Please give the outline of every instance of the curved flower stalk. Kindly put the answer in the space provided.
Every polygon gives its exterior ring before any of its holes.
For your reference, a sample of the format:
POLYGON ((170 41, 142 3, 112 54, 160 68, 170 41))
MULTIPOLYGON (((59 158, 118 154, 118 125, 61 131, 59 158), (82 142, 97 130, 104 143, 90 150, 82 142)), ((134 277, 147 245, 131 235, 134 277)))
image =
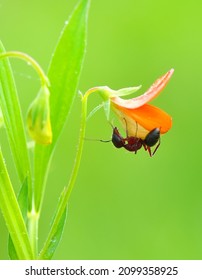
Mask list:
MULTIPOLYGON (((52 143, 52 132, 50 120, 50 113, 49 98, 50 94, 49 89, 50 84, 49 80, 40 66, 32 57, 24 53, 17 51, 7 51, 9 52, 4 52, 0 54, 0 59, 5 58, 13 57, 24 60, 31 65, 35 69, 39 76, 41 81, 41 88, 37 96, 30 106, 28 112, 27 121, 28 127, 28 131, 30 136, 36 143, 46 145, 52 143)), ((0 126, 1 124, 1 115, 0 113, 0 126)))

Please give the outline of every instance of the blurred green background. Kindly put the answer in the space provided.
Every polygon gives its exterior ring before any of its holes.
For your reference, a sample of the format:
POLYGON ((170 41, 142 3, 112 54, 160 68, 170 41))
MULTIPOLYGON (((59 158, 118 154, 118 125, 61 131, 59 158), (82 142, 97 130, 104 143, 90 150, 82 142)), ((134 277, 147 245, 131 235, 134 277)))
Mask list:
MULTIPOLYGON (((159 77, 171 68, 176 70, 165 91, 152 103, 168 112, 173 118, 173 129, 162 138, 162 143, 156 155, 151 159, 143 149, 135 155, 122 149, 115 149, 111 143, 106 144, 94 141, 86 141, 78 179, 70 201, 68 219, 62 241, 55 255, 55 259, 202 259, 202 156, 202 107, 202 20, 201 16, 202 2, 198 0, 193 1, 129 0, 122 1, 112 0, 92 0, 91 4, 88 28, 88 41, 86 57, 79 88, 84 92, 92 86, 105 85, 115 89, 142 84, 141 94, 159 77)), ((33 1, 21 0, 0 0, 0 37, 7 50, 19 50, 30 54, 46 69, 61 30, 77 1, 73 0, 37 0, 33 1)), ((40 244, 42 244, 47 233, 51 217, 56 205, 58 197, 64 185, 66 185, 75 154, 78 134, 81 104, 79 96, 75 101, 69 121, 60 139, 51 167, 40 225, 40 244)), ((16 80, 25 118, 27 108, 38 90, 39 82, 35 72, 23 62, 12 60, 16 80)), ((110 139, 112 131, 101 109, 95 116, 88 121, 86 137, 96 139, 110 139)), ((2 148, 6 156, 6 162, 17 191, 18 183, 9 153, 5 132, 1 132, 2 148)), ((8 235, 2 216, 0 216, 0 259, 8 259, 5 245, 8 235)), ((101 102, 99 96, 90 96, 89 110, 101 102)))

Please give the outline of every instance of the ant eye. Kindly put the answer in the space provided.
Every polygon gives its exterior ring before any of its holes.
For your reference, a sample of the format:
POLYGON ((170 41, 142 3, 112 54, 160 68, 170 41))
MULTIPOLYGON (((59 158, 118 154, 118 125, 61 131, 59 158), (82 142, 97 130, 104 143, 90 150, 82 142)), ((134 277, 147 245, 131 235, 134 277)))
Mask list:
POLYGON ((150 147, 154 146, 158 141, 160 137, 160 129, 158 128, 154 128, 156 129, 151 130, 147 135, 144 141, 145 144, 150 147))
POLYGON ((116 148, 120 148, 124 146, 124 140, 122 136, 120 134, 117 128, 115 127, 113 130, 112 138, 112 142, 113 144, 116 148))

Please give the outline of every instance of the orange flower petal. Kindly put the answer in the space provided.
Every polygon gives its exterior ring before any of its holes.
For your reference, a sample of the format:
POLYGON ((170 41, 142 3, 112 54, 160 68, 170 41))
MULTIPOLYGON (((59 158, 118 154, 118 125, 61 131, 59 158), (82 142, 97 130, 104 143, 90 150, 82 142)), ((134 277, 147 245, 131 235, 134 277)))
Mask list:
MULTIPOLYGON (((135 128, 137 124, 144 128, 145 130, 150 131, 155 128, 159 128, 160 129, 160 133, 163 134, 165 133, 171 128, 172 124, 172 118, 166 113, 160 109, 156 107, 151 105, 146 104, 136 109, 130 109, 122 107, 120 107, 116 105, 114 108, 116 113, 118 113, 124 119, 125 119, 127 125, 127 118, 133 119, 134 123, 134 128, 135 128)), ((130 131, 129 129, 128 134, 131 135, 130 131)))
POLYGON ((164 88, 170 79, 174 71, 174 69, 169 70, 167 73, 157 80, 155 82, 147 91, 147 92, 142 95, 135 98, 129 99, 130 100, 125 100, 119 97, 115 97, 111 98, 111 102, 120 106, 120 107, 124 107, 129 109, 133 109, 138 108, 142 106, 150 101, 156 97, 164 88))

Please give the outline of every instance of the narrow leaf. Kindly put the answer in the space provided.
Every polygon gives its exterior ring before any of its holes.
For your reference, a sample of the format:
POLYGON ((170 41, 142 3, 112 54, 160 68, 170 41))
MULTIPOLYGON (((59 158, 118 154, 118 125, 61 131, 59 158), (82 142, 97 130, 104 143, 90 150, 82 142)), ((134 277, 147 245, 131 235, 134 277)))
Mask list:
MULTIPOLYGON (((40 254, 40 258, 41 258, 44 260, 48 260, 52 259, 53 255, 54 254, 57 247, 61 239, 64 230, 65 222, 66 224, 67 212, 67 208, 66 208, 60 220, 60 221, 56 230, 49 241, 49 242, 46 243, 46 248, 45 246, 40 254)), ((54 222, 54 219, 53 220, 54 222)))
POLYGON ((14 192, 11 182, 9 178, 8 174, 3 157, 1 150, 0 153, 0 208, 2 212, 4 218, 9 232, 15 248, 18 259, 33 259, 33 255, 28 235, 25 223, 23 219, 21 211, 14 192))
MULTIPOLYGON (((5 126, 12 154, 21 184, 22 184, 28 175, 28 182, 30 190, 29 194, 30 208, 31 206, 31 187, 30 170, 30 166, 26 142, 24 127, 18 97, 15 84, 13 77, 12 70, 8 59, 4 58, 5 59, 0 59, 0 108, 1 106, 5 126)), ((0 53, 6 51, 0 41, 0 53)))
POLYGON ((49 70, 48 75, 51 85, 50 106, 52 130, 53 132, 53 143, 47 147, 36 145, 35 150, 35 165, 34 163, 35 171, 35 206, 37 211, 40 209, 44 191, 44 187, 46 182, 46 175, 52 154, 59 136, 63 128, 72 105, 75 96, 77 92, 77 88, 82 67, 85 52, 86 40, 86 31, 89 0, 82 0, 76 8, 65 27, 62 33, 52 59, 49 70))
MULTIPOLYGON (((18 196, 18 201, 21 211, 23 218, 26 224, 27 217, 28 205, 28 186, 27 177, 23 183, 18 196)), ((8 245, 8 249, 9 255, 12 260, 17 260, 18 258, 18 256, 13 243, 10 234, 9 236, 8 245)))

